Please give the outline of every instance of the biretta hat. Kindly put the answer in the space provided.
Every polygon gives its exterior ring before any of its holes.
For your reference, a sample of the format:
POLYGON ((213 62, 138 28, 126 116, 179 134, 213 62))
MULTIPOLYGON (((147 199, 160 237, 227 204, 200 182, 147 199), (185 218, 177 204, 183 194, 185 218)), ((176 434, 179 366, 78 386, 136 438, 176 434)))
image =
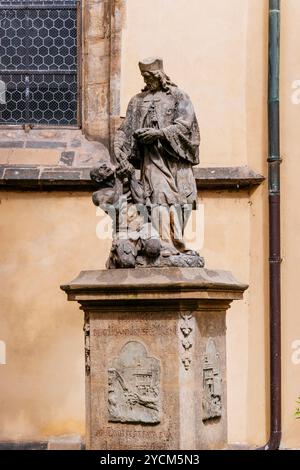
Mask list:
POLYGON ((139 67, 141 72, 148 72, 159 71, 163 71, 163 62, 162 58, 158 57, 148 57, 150 58, 143 59, 143 60, 139 62, 139 67))

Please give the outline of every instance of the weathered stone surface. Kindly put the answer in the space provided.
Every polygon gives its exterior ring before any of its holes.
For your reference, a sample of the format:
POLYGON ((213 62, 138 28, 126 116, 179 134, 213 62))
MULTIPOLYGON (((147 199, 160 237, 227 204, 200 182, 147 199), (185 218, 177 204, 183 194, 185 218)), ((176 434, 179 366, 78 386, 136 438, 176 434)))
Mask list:
POLYGON ((75 152, 73 151, 66 151, 61 153, 60 161, 60 165, 61 164, 69 166, 72 166, 75 156, 75 152))
POLYGON ((174 266, 181 267, 196 267, 200 268, 204 267, 204 260, 202 256, 196 255, 189 255, 184 253, 180 253, 182 254, 167 256, 169 257, 163 257, 161 256, 154 260, 154 261, 150 258, 141 257, 137 257, 136 264, 139 267, 170 267, 174 266))
POLYGON ((212 419, 219 418, 222 416, 222 396, 221 385, 222 379, 220 371, 220 355, 217 351, 215 342, 212 338, 208 338, 203 359, 203 387, 202 410, 203 411, 202 420, 205 421, 212 419))
POLYGON ((0 188, 4 189, 9 188, 9 189, 13 188, 17 190, 69 190, 74 188, 78 190, 86 188, 87 175, 84 169, 76 168, 69 169, 59 166, 51 167, 47 168, 47 167, 31 165, 24 166, 9 165, 11 166, 0 166, 0 188))
POLYGON ((61 436, 56 436, 49 438, 47 448, 47 450, 81 450, 82 448, 82 441, 80 436, 78 435, 65 435, 61 436))
POLYGON ((139 308, 121 309, 112 309, 111 313, 97 310, 90 314, 90 321, 91 373, 87 379, 88 383, 87 387, 94 391, 87 398, 87 404, 90 420, 87 424, 87 448, 94 449, 116 449, 120 450, 143 449, 174 449, 180 447, 179 386, 178 369, 176 359, 177 347, 176 324, 177 320, 176 313, 169 311, 164 313, 163 319, 157 309, 145 310, 139 305, 139 308), (159 405, 160 415, 158 410, 147 410, 147 416, 144 408, 141 421, 121 422, 112 422, 108 408, 109 390, 108 385, 110 368, 112 359, 118 356, 125 344, 132 341, 139 342, 147 349, 148 355, 159 361, 161 370, 161 377, 159 397, 161 401, 159 405), (149 422, 148 412, 153 414, 152 422, 149 422))
POLYGON ((0 148, 22 148, 24 146, 24 142, 20 141, 0 141, 0 148))
POLYGON ((196 362, 197 388, 195 395, 195 399, 199 403, 194 407, 195 413, 194 418, 198 426, 198 430, 195 440, 196 449, 218 449, 227 447, 227 383, 226 360, 226 307, 223 311, 222 306, 212 303, 210 307, 201 311, 201 314, 196 316, 195 343, 194 361, 196 362), (213 340, 218 356, 218 389, 215 389, 216 397, 209 395, 210 399, 209 404, 215 399, 220 403, 218 416, 207 418, 207 411, 203 404, 206 403, 208 396, 206 385, 206 370, 204 366, 205 357, 207 352, 207 344, 209 340, 213 340))
POLYGON ((169 298, 171 291, 174 299, 178 299, 183 298, 186 294, 189 298, 198 299, 223 299, 228 298, 232 300, 236 300, 241 299, 244 291, 247 287, 247 285, 237 282, 230 272, 226 271, 195 268, 169 267, 171 268, 150 268, 145 271, 143 268, 117 270, 83 271, 73 281, 60 287, 68 293, 69 300, 75 300, 79 301, 91 298, 102 300, 117 298, 121 300, 129 300, 131 293, 134 300, 150 299, 152 298, 159 299, 169 298))
POLYGON ((137 341, 128 341, 122 348, 118 356, 112 359, 108 365, 108 421, 114 422, 133 423, 159 423, 160 419, 160 360, 148 356, 147 350, 143 344, 137 341))
POLYGON ((112 143, 115 127, 115 119, 120 115, 120 90, 122 29, 125 22, 125 0, 90 0, 83 3, 83 85, 83 131, 85 135, 94 140, 99 140, 108 145, 112 143))
POLYGON ((67 171, 63 170, 59 171, 50 171, 44 170, 41 175, 43 179, 48 179, 53 181, 54 182, 60 180, 76 180, 80 179, 80 172, 78 171, 67 171))
POLYGON ((69 165, 79 167, 88 167, 90 168, 98 162, 109 158, 108 148, 100 142, 88 140, 80 129, 47 130, 32 129, 28 132, 18 129, 11 130, 9 133, 9 141, 7 133, 0 129, 0 163, 7 164, 28 165, 55 166, 59 164, 60 158, 64 158, 65 152, 74 152, 73 162, 69 161, 69 165))
POLYGON ((265 180, 264 176, 257 173, 247 166, 240 167, 226 167, 202 168, 198 167, 194 168, 194 175, 199 189, 234 189, 245 188, 259 185, 265 180))
MULTIPOLYGON (((38 151, 43 153, 43 158, 36 154, 25 157, 25 163, 23 154, 18 156, 18 160, 16 160, 16 152, 14 155, 14 162, 18 161, 18 165, 14 163, 9 165, 7 152, 5 150, 5 160, 6 164, 0 164, 0 188, 5 186, 5 181, 3 177, 5 170, 13 169, 16 170, 23 169, 26 167, 32 168, 34 166, 40 170, 45 167, 41 163, 44 159, 48 170, 61 169, 54 163, 53 167, 48 167, 51 163, 50 158, 54 162, 58 161, 59 157, 59 151, 52 150, 48 150, 46 156, 44 151, 38 151), (50 152, 55 152, 55 155, 48 155, 50 152), (29 166, 27 161, 32 163, 29 166), (34 160, 37 159, 39 163, 34 160)), ((230 180, 230 173, 223 186, 220 186, 220 182, 217 178, 214 185, 213 180, 207 181, 202 173, 197 172, 200 179, 196 179, 197 185, 201 185, 201 187, 209 190, 222 189, 248 189, 259 184, 264 179, 251 170, 253 177, 249 174, 246 185, 245 180, 236 181, 236 179, 230 180)), ((88 166, 85 168, 81 166, 81 161, 86 155, 81 155, 77 158, 78 166, 69 170, 75 173, 77 177, 72 179, 72 188, 81 190, 90 191, 95 190, 95 183, 91 180, 90 175, 91 168, 88 166), (78 171, 80 174, 78 178, 78 171)), ((43 190, 47 190, 51 189, 51 180, 42 178, 40 171, 37 177, 31 180, 31 189, 43 190)), ((22 178, 14 179, 10 179, 10 185, 14 184, 14 189, 23 189, 27 187, 27 179, 23 183, 22 178)), ((55 190, 69 190, 71 187, 57 184, 55 190)), ((19 152, 27 151, 24 149, 20 149, 19 152)), ((223 173, 225 174, 226 169, 223 169, 223 173)), ((1 160, 1 151, 0 153, 0 162, 1 160)), ((206 170, 204 168, 200 170, 206 170)), ((138 171, 137 176, 138 179, 138 171)))
POLYGON ((80 138, 76 137, 72 139, 70 143, 70 147, 73 148, 77 148, 81 146, 81 142, 80 138))
POLYGON ((0 441, 0 451, 5 450, 47 450, 48 445, 48 441, 36 441, 26 440, 28 441, 22 440, 11 440, 9 441, 0 441))
POLYGON ((18 169, 6 169, 5 173, 4 174, 4 178, 9 181, 10 180, 21 180, 19 179, 28 180, 34 180, 38 178, 39 176, 40 171, 38 169, 32 168, 22 168, 18 169))
POLYGON ((81 272, 77 279, 61 288, 68 294, 68 299, 79 301, 85 313, 85 330, 88 334, 89 367, 86 371, 86 418, 87 428, 86 445, 88 449, 112 449, 123 450, 146 449, 214 449, 227 447, 226 360, 226 329, 225 314, 232 300, 241 298, 247 286, 236 281, 230 273, 196 268, 173 268, 126 269, 81 272), (204 408, 203 403, 212 403, 216 398, 218 402, 218 417, 212 406, 204 408), (214 379, 213 388, 208 388, 211 371, 214 379))
POLYGON ((33 148, 31 149, 39 148, 47 148, 51 149, 58 148, 65 148, 66 146, 66 142, 58 142, 50 140, 48 141, 43 141, 26 141, 26 148, 33 148))

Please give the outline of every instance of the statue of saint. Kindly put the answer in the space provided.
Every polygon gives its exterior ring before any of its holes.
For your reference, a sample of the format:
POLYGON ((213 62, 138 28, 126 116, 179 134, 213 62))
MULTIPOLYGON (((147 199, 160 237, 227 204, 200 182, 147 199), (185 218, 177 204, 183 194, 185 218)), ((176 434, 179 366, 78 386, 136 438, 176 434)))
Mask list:
POLYGON ((198 124, 192 104, 187 94, 176 86, 165 73, 163 69, 163 62, 161 58, 148 58, 138 64, 145 83, 144 89, 130 100, 124 121, 116 133, 114 143, 114 152, 117 163, 122 169, 122 174, 126 176, 131 180, 135 168, 140 169, 140 184, 143 191, 143 202, 147 210, 148 222, 154 230, 156 240, 154 244, 157 248, 157 237, 160 242, 160 250, 150 260, 141 252, 137 252, 135 266, 196 266, 201 268, 204 264, 203 259, 194 251, 188 250, 183 240, 184 228, 193 208, 195 208, 197 199, 197 190, 192 168, 199 163, 199 151, 200 137, 198 124))

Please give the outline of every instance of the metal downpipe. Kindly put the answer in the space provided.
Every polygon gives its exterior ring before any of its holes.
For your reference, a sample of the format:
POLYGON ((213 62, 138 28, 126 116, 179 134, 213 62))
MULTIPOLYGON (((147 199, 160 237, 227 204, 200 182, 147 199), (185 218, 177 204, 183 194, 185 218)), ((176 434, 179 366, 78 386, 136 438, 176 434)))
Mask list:
POLYGON ((268 443, 261 449, 268 450, 279 450, 282 432, 281 427, 281 258, 280 215, 280 124, 279 79, 280 49, 280 0, 269 0, 269 66, 268 89, 268 180, 269 206, 269 296, 270 348, 270 431, 268 443))

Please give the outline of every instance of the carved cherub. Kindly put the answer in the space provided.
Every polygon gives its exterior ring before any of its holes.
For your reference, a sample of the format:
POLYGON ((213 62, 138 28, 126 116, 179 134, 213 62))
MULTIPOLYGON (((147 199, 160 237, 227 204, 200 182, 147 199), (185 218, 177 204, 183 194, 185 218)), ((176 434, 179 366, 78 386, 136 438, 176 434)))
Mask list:
POLYGON ((126 161, 122 161, 116 167, 104 162, 90 171, 91 179, 97 184, 98 188, 93 194, 93 203, 101 208, 114 220, 113 244, 107 264, 107 268, 135 268, 137 257, 141 255, 150 258, 157 258, 160 254, 161 245, 158 235, 150 223, 147 209, 145 205, 144 192, 142 184, 135 178, 135 171, 132 165, 126 161))

